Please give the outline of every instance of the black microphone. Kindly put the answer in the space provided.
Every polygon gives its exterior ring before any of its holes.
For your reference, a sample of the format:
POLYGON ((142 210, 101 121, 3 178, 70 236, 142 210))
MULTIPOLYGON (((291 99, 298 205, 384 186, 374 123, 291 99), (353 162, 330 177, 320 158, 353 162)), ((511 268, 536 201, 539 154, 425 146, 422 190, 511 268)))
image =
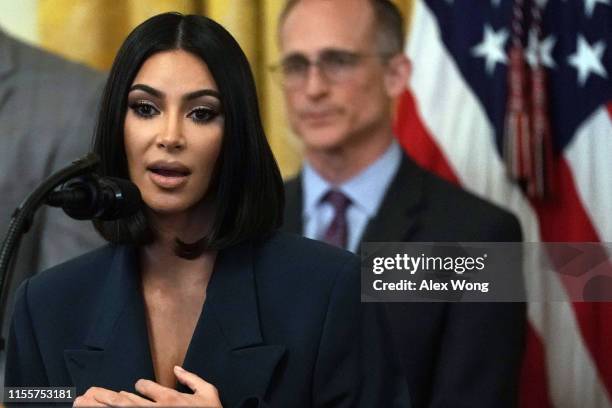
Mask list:
POLYGON ((95 219, 110 221, 133 215, 141 206, 142 199, 138 187, 129 180, 109 177, 88 176, 69 181, 60 190, 50 193, 46 200, 46 204, 55 207, 61 207, 67 215, 78 220, 95 219))

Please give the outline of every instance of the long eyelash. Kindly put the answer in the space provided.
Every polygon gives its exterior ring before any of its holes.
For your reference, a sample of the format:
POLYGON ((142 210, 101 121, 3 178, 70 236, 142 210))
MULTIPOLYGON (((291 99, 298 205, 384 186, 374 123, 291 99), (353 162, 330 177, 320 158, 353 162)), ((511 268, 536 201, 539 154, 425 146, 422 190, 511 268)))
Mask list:
POLYGON ((187 116, 192 118, 193 121, 197 124, 203 124, 208 123, 212 121, 219 116, 220 112, 214 109, 207 107, 201 106, 195 108, 191 110, 187 116), (194 114, 200 112, 207 112, 207 119, 197 119, 194 114))
POLYGON ((139 112, 138 108, 144 106, 146 106, 152 108, 154 112, 159 112, 158 108, 153 104, 147 101, 143 100, 139 100, 129 104, 128 106, 139 118, 146 119, 151 119, 154 115, 155 114, 149 115, 145 115, 140 112, 139 112))

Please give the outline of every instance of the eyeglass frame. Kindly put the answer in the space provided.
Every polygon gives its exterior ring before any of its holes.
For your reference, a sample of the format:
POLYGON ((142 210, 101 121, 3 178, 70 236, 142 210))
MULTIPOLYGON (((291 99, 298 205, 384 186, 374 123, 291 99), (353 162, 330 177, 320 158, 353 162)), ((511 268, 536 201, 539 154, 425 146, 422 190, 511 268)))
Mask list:
POLYGON ((270 71, 275 74, 279 75, 281 84, 288 89, 299 89, 305 87, 311 69, 314 65, 318 70, 320 75, 329 83, 337 84, 345 82, 350 79, 350 76, 343 78, 338 77, 337 74, 329 74, 334 68, 326 67, 324 59, 326 55, 346 58, 350 60, 343 61, 344 67, 340 66, 335 68, 345 70, 345 74, 354 69, 366 58, 380 58, 384 64, 395 54, 371 53, 361 53, 353 51, 341 49, 328 48, 321 51, 316 58, 312 60, 301 53, 292 53, 283 58, 280 62, 269 67, 270 71), (297 79, 295 84, 291 86, 287 84, 287 76, 284 65, 292 58, 302 58, 301 63, 306 63, 301 74, 301 78, 297 79))

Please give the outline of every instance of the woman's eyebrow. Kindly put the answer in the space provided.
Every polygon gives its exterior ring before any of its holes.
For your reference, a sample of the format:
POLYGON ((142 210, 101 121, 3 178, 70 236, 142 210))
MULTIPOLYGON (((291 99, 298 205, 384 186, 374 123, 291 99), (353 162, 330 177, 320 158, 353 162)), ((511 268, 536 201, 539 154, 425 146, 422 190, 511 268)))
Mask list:
MULTIPOLYGON (((191 92, 183 96, 182 99, 188 101, 195 99, 202 96, 211 96, 219 100, 221 99, 218 91, 211 89, 204 89, 192 92, 191 92)), ((161 91, 147 85, 141 84, 135 84, 130 88, 129 92, 136 90, 140 90, 159 98, 165 97, 165 93, 161 91)))
POLYGON ((221 99, 219 92, 215 90, 211 89, 204 89, 196 91, 187 94, 182 98, 187 101, 195 99, 202 96, 211 96, 219 100, 221 99))
POLYGON ((166 95, 163 92, 144 84, 135 84, 129 89, 129 93, 130 92, 134 90, 140 90, 150 94, 158 98, 162 98, 166 95))

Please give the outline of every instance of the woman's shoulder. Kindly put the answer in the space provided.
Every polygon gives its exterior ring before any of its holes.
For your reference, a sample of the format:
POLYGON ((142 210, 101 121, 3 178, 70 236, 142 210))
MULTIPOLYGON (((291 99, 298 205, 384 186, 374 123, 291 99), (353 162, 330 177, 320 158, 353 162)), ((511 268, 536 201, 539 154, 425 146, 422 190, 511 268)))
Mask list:
POLYGON ((104 246, 62 263, 36 274, 28 280, 28 294, 37 298, 65 296, 69 296, 73 293, 81 293, 89 287, 93 288, 98 287, 103 283, 106 276, 105 271, 108 271, 117 249, 115 246, 109 245, 104 246))
POLYGON ((303 264, 315 264, 319 265, 324 264, 338 264, 357 261, 358 257, 354 254, 346 250, 338 248, 322 242, 304 237, 293 233, 278 231, 261 244, 260 249, 263 253, 281 260, 281 259, 296 260, 303 264))
POLYGON ((334 280, 339 273, 348 274, 356 277, 359 273, 359 258, 354 254, 348 251, 314 240, 303 237, 296 234, 283 232, 277 232, 257 247, 257 263, 276 275, 291 276, 300 279, 307 276, 311 280, 318 277, 324 280, 334 280))

